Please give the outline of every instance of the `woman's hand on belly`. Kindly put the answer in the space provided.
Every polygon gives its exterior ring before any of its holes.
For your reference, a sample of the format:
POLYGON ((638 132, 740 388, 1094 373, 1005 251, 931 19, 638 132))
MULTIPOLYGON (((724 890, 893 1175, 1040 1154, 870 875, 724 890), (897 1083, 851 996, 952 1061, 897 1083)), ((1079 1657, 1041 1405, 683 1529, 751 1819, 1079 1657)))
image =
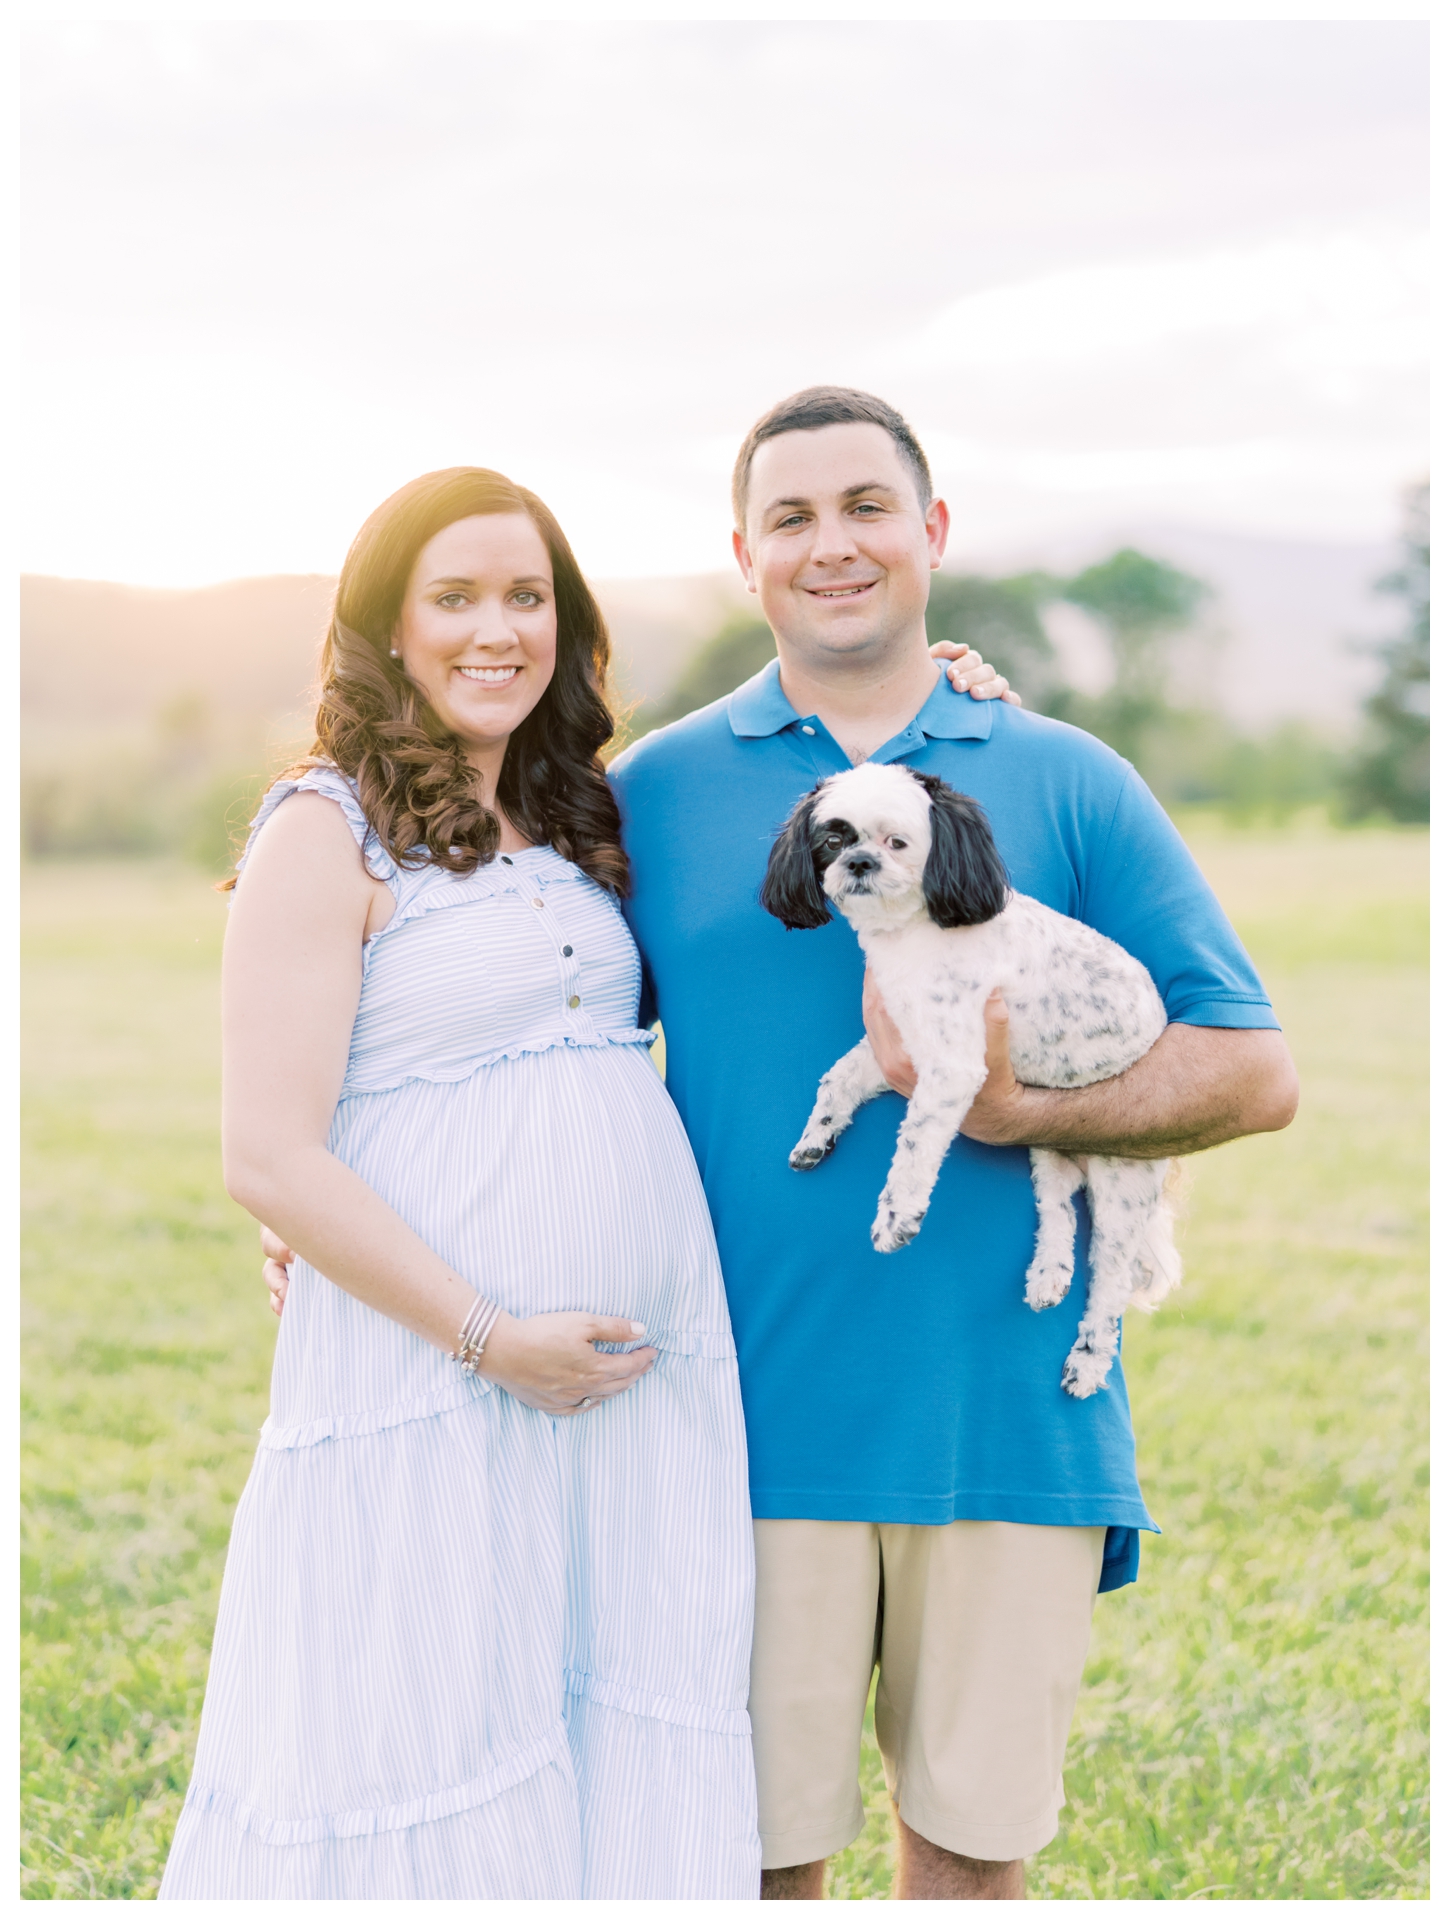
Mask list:
POLYGON ((591 1406, 629 1389, 652 1367, 658 1350, 644 1346, 628 1353, 600 1353, 594 1342, 622 1344, 639 1339, 646 1330, 639 1322, 578 1312, 541 1313, 521 1320, 502 1313, 489 1335, 478 1370, 496 1385, 530 1407, 560 1417, 588 1411, 591 1406))
MULTIPOLYGON (((576 1312, 545 1313, 521 1319, 502 1313, 490 1333, 478 1371, 505 1391, 531 1407, 558 1416, 588 1411, 589 1407, 628 1389, 651 1368, 658 1350, 644 1346, 626 1354, 601 1354, 593 1343, 600 1340, 618 1346, 640 1338, 646 1330, 640 1322, 576 1312)), ((263 1225, 260 1242, 267 1257, 262 1274, 269 1289, 272 1312, 282 1315, 294 1253, 276 1234, 263 1225)))

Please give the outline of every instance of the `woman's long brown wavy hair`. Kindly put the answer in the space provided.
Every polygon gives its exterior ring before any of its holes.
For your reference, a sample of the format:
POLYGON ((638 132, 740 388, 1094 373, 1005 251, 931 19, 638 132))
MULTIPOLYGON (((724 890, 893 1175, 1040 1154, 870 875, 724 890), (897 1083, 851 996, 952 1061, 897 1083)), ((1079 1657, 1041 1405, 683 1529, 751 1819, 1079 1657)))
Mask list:
POLYGON ((397 491, 370 516, 351 545, 340 576, 322 657, 315 737, 308 764, 329 761, 356 781, 363 811, 389 854, 401 865, 434 864, 463 875, 494 859, 501 839, 498 818, 477 799, 477 776, 460 741, 390 653, 408 582, 419 552, 436 534, 464 517, 524 512, 532 521, 550 552, 557 619, 556 667, 542 698, 509 739, 498 785, 497 803, 527 840, 551 846, 618 897, 628 890, 628 864, 620 842, 620 816, 599 755, 615 729, 606 694, 610 645, 603 615, 555 518, 537 496, 490 469, 458 467, 422 475, 397 491))

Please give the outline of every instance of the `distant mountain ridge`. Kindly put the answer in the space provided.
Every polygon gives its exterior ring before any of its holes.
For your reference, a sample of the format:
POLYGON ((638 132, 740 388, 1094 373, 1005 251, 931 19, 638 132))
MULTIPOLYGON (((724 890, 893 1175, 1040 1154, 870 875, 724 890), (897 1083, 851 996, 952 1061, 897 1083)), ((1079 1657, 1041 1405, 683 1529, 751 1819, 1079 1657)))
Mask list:
MULTIPOLYGON (((306 715, 336 581, 323 575, 279 575, 238 580, 198 589, 153 589, 108 582, 27 575, 20 582, 21 715, 47 728, 70 719, 90 730, 148 724, 165 704, 187 694, 198 696, 232 721, 262 723, 306 715)), ((724 576, 604 583, 596 588, 614 637, 618 690, 628 700, 655 698, 671 684, 684 661, 730 612, 751 603, 740 581, 724 576)))
MULTIPOLYGON (((181 696, 200 699, 231 726, 303 728, 335 581, 325 575, 279 576, 236 580, 201 589, 151 589, 101 582, 26 575, 21 582, 21 705, 24 724, 48 737, 72 724, 87 732, 136 729, 181 696)), ((1354 651, 1354 639, 1384 631, 1394 612, 1372 593, 1372 582, 1395 562, 1392 547, 1260 540, 1168 526, 1125 532, 1123 539, 1206 578, 1218 593, 1208 638, 1197 650, 1203 686, 1238 723, 1252 726, 1292 717, 1347 731, 1375 674, 1374 664, 1354 651)), ((693 653, 729 615, 758 608, 737 577, 725 573, 687 578, 600 582, 596 589, 613 632, 619 688, 625 699, 651 701, 669 689, 693 653)), ((1090 555, 1048 553, 1039 564, 1077 566, 1090 555)))
POLYGON ((305 712, 335 582, 323 575, 248 578, 193 590, 164 590, 42 576, 22 576, 20 600, 21 707, 23 716, 52 723, 67 714, 90 728, 148 723, 162 706, 181 695, 195 694, 232 719, 263 723, 285 714, 305 712))

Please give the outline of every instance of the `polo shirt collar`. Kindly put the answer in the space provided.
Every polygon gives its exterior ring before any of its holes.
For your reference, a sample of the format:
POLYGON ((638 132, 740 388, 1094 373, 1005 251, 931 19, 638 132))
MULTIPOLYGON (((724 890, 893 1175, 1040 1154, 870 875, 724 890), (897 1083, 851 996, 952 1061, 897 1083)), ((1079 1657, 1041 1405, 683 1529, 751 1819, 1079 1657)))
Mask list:
MULTIPOLYGON (((918 745, 922 737, 950 739, 986 739, 991 736, 994 702, 974 700, 970 695, 957 694, 947 682, 944 668, 940 670, 937 686, 907 728, 871 758, 892 757, 911 750, 912 737, 918 745)), ((743 739, 773 736, 809 717, 798 715, 780 688, 779 659, 772 659, 763 669, 735 691, 726 704, 732 732, 743 739)))
POLYGON ((991 736, 996 701, 978 700, 967 694, 956 693, 948 682, 945 663, 939 666, 938 684, 911 724, 928 737, 948 739, 987 739, 991 736))
POLYGON ((778 658, 773 658, 754 676, 736 689, 727 702, 727 712, 732 730, 737 737, 750 738, 766 737, 781 732, 802 718, 790 704, 780 686, 778 658))

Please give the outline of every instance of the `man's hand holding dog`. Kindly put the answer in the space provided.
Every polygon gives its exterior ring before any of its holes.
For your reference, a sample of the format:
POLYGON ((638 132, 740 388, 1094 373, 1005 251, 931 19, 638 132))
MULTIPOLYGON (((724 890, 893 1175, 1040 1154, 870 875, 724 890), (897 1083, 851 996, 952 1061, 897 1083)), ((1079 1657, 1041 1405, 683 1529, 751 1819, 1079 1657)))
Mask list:
MULTIPOLYGON (((960 1131, 983 1144, 1022 1144, 1023 1107, 1029 1091, 1017 1080, 1010 1056, 1008 1009, 999 992, 995 991, 985 1004, 987 1077, 960 1131)), ((868 968, 863 986, 863 1018, 873 1051, 891 1088, 908 1099, 915 1089, 917 1074, 899 1031, 885 1007, 873 976, 868 968)))
MULTIPOLYGON (((1289 1124, 1297 1107, 1298 1081, 1282 1033, 1267 1029, 1224 1029, 1171 1024, 1142 1059, 1116 1078, 1068 1091, 1025 1086, 1017 1079, 1011 1060, 1008 1010, 996 991, 985 1005, 987 1079, 961 1126, 963 1135, 985 1145, 1049 1146, 1064 1152, 1151 1158, 1195 1152, 1250 1133, 1277 1130, 1289 1124)), ((872 1049, 891 1088, 909 1099, 916 1083, 916 1071, 868 969, 863 990, 863 1019, 872 1049)))

